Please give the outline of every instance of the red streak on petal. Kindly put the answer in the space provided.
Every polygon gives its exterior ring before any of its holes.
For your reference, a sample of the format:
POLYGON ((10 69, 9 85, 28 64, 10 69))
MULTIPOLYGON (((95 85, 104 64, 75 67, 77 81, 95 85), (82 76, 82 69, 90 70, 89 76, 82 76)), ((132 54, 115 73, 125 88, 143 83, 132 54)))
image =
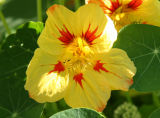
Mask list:
POLYGON ((147 22, 145 21, 143 22, 141 23, 143 24, 147 24, 147 22))
POLYGON ((97 108, 98 113, 99 112, 102 112, 106 106, 106 105, 103 104, 102 106, 97 108))
POLYGON ((132 0, 128 5, 128 7, 134 9, 134 10, 138 8, 143 2, 143 0, 132 0))
POLYGON ((65 69, 61 62, 59 61, 58 63, 54 65, 54 69, 49 72, 48 74, 52 74, 50 73, 55 72, 57 71, 59 73, 65 70, 65 69))
POLYGON ((100 70, 105 71, 103 72, 108 72, 121 79, 122 79, 119 75, 113 72, 108 71, 107 69, 102 66, 106 63, 101 63, 99 59, 93 69, 96 71, 100 72, 100 70))
POLYGON ((85 33, 84 35, 82 32, 82 37, 84 37, 88 44, 89 43, 91 46, 92 44, 92 42, 96 39, 102 35, 100 34, 96 36, 95 33, 97 32, 98 28, 98 26, 95 30, 91 31, 90 30, 91 24, 89 24, 89 26, 86 32, 85 33))
POLYGON ((58 39, 66 45, 70 44, 73 40, 75 36, 73 35, 75 34, 71 34, 68 29, 67 29, 65 25, 64 24, 65 31, 64 29, 60 30, 57 26, 57 28, 59 31, 61 35, 58 39))
POLYGON ((59 7, 59 5, 55 5, 51 6, 48 10, 52 12, 56 9, 55 8, 59 7))
POLYGON ((29 97, 32 98, 32 96, 29 92, 29 97))
POLYGON ((73 78, 76 82, 77 83, 82 87, 80 88, 83 88, 82 81, 83 79, 84 81, 83 74, 81 73, 78 74, 73 77, 73 78))
POLYGON ((107 72, 110 72, 107 70, 103 67, 104 63, 101 63, 99 59, 94 67, 94 70, 100 72, 100 70, 107 72))
MULTIPOLYGON (((101 3, 101 7, 105 7, 102 9, 107 10, 107 9, 111 12, 108 14, 111 14, 118 9, 121 5, 119 2, 119 0, 114 1, 110 0, 109 0, 111 4, 112 5, 108 7, 108 6, 103 3, 102 5, 101 3), (104 4, 104 5, 103 6, 103 4, 104 4)), ((101 2, 102 4, 102 0, 100 0, 101 2)))
POLYGON ((112 7, 108 8, 112 13, 118 8, 119 8, 120 5, 119 0, 114 1, 110 0, 111 4, 111 6, 112 7))
POLYGON ((129 80, 127 80, 128 84, 131 85, 133 84, 133 79, 129 80))
POLYGON ((106 5, 104 1, 106 0, 89 0, 88 3, 94 3, 99 4, 101 8, 102 8, 104 12, 108 14, 112 14, 115 10, 119 8, 121 5, 119 2, 119 0, 114 1, 110 0, 107 1, 110 1, 111 5, 112 6, 108 6, 107 3, 106 5), (105 10, 109 10, 111 12, 107 13, 109 12, 105 10))

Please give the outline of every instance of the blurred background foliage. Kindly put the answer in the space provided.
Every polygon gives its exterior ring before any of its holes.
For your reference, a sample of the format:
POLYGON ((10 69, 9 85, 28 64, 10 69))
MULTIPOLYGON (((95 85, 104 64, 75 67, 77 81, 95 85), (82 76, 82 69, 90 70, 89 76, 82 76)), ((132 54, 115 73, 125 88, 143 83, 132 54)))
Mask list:
MULTIPOLYGON (((12 83, 16 83, 13 88, 9 85, 13 90, 18 86, 18 82, 13 81, 13 82, 7 80, 9 77, 14 78, 16 75, 17 79, 19 77, 18 81, 23 78, 23 80, 19 82, 24 84, 25 74, 25 70, 27 66, 24 64, 28 64, 33 54, 34 50, 37 46, 36 41, 40 33, 43 28, 43 23, 36 24, 32 23, 26 23, 29 21, 38 21, 37 14, 37 0, 7 0, 3 7, 0 7, 0 9, 5 17, 9 28, 12 34, 7 38, 8 34, 1 20, 0 21, 0 47, 1 57, 0 64, 4 63, 8 64, 6 69, 11 69, 15 68, 15 64, 6 62, 11 60, 3 57, 8 57, 15 60, 18 58, 22 60, 21 62, 16 61, 21 65, 24 65, 24 68, 16 73, 16 74, 11 72, 11 75, 7 77, 3 71, 4 67, 0 67, 1 71, 0 78, 0 85, 1 90, 7 91, 3 86, 5 82, 12 83), (25 37, 26 35, 33 36, 34 43, 30 44, 30 40, 32 40, 32 37, 25 37), (19 55, 16 58, 11 56, 11 54, 19 55), (25 55, 22 54, 25 49, 25 55), (17 47, 12 48, 15 44, 17 47), (23 23, 27 24, 22 26, 23 23), (33 27, 34 31, 31 31, 33 27), (1 78, 5 78, 3 81, 1 78), (14 42, 11 41, 14 39, 14 42), (23 46, 24 44, 24 48, 22 48, 23 46)), ((109 118, 132 118, 132 113, 129 117, 127 116, 123 116, 123 114, 130 114, 130 108, 137 114, 141 114, 141 118, 148 118, 151 113, 159 107, 160 103, 159 104, 160 93, 159 91, 153 92, 136 92, 135 90, 131 89, 129 92, 113 91, 110 99, 105 109, 102 114, 103 114, 109 118), (127 106, 126 102, 133 105, 127 106)), ((40 117, 43 118, 48 118, 52 115, 60 111, 65 110, 70 108, 63 99, 57 102, 53 103, 38 104, 29 98, 27 92, 21 93, 25 90, 20 91, 14 90, 12 98, 15 99, 13 96, 17 94, 21 94, 22 104, 26 98, 28 102, 24 103, 30 105, 34 104, 35 105, 31 110, 33 111, 28 111, 25 113, 25 111, 21 112, 21 117, 26 118, 35 118, 25 114, 28 113, 33 114, 31 113, 37 111, 37 113, 41 112, 40 117)), ((84 0, 42 0, 42 10, 43 18, 42 20, 44 23, 47 17, 45 11, 46 13, 47 8, 54 4, 60 4, 64 5, 70 9, 74 11, 80 6, 84 4, 84 0)), ((2 113, 4 116, 9 113, 4 114, 4 109, 2 110, 3 105, 0 101, 0 118, 6 118, 1 116, 2 113)), ((19 117, 18 113, 13 111, 13 115, 11 112, 11 118, 17 118, 19 117)), ((0 95, 5 96, 6 94, 1 92, 0 95)), ((28 108, 27 105, 24 105, 24 108, 28 108)), ((9 104, 6 108, 10 109, 9 104)), ((21 89, 24 89, 21 84, 21 89)), ((21 102, 17 103, 21 105, 21 102)), ((138 118, 140 117, 133 117, 134 118, 138 118)), ((3 101, 1 96, 1 101, 3 101)))
MULTIPOLYGON (((37 21, 37 1, 35 0, 6 0, 6 3, 1 7, 0 8, 2 11, 10 28, 12 33, 14 32, 18 25, 22 24, 28 21, 37 21)), ((46 13, 47 8, 54 4, 64 4, 70 9, 74 11, 79 7, 79 6, 84 4, 84 0, 42 0, 42 7, 43 21, 45 21, 46 17, 47 17, 45 13, 46 13)), ((0 20, 0 40, 1 40, 6 30, 4 27, 2 22, 0 20)))

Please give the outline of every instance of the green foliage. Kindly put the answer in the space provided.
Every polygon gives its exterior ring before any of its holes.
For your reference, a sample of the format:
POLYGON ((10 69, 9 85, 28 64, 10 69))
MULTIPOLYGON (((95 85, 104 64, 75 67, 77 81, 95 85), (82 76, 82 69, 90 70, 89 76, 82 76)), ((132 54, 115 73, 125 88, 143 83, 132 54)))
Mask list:
POLYGON ((25 72, 28 64, 33 55, 34 50, 38 47, 36 41, 37 40, 39 35, 43 28, 43 24, 41 23, 30 22, 20 26, 20 27, 15 34, 10 35, 7 39, 3 40, 0 50, 0 79, 0 118, 4 118, 8 117, 15 118, 39 118, 43 108, 43 104, 39 104, 29 98, 28 93, 24 90, 25 76, 25 72))
POLYGON ((60 111, 65 110, 70 108, 65 102, 63 98, 62 100, 52 103, 47 103, 45 104, 42 116, 44 116, 41 118, 48 118, 54 114, 60 111))
POLYGON ((160 116, 160 108, 156 110, 148 117, 151 118, 159 118, 160 116))
POLYGON ((134 83, 133 88, 134 88, 138 91, 149 91, 160 90, 160 84, 159 86, 160 80, 160 72, 159 74, 160 66, 160 29, 159 27, 141 24, 133 24, 135 25, 130 25, 126 27, 121 30, 118 36, 117 42, 115 43, 114 47, 123 49, 124 50, 128 53, 129 57, 134 61, 135 65, 137 68, 137 72, 135 77, 134 78, 134 83))
MULTIPOLYGON (((65 101, 63 100, 53 103, 38 104, 33 100, 29 98, 28 93, 24 89, 25 79, 26 77, 25 72, 28 65, 34 53, 34 50, 38 47, 37 42, 38 37, 41 32, 43 28, 43 23, 37 22, 29 22, 19 27, 15 34, 10 35, 5 40, 4 25, 0 22, 0 86, 0 118, 39 118, 41 115, 41 118, 78 118, 104 118, 103 116, 95 111, 83 108, 77 109, 69 109, 70 107, 66 105, 65 101)), ((124 28, 119 33, 117 42, 115 43, 114 47, 120 48, 125 50, 134 62, 137 68, 137 72, 134 78, 134 85, 131 87, 134 88, 138 91, 144 91, 148 92, 151 91, 160 90, 160 72, 159 74, 160 66, 160 28, 154 26, 135 24, 137 25, 131 25, 124 28)), ((159 118, 160 114, 160 109, 154 110, 158 107, 160 102, 158 92, 154 92, 153 96, 152 98, 152 93, 135 93, 131 90, 130 93, 132 101, 136 106, 126 103, 120 106, 119 105, 126 101, 126 97, 125 92, 113 91, 110 99, 106 108, 102 113, 106 115, 110 118, 113 118, 113 113, 115 109, 115 118, 121 117, 122 118, 140 118, 139 111, 141 114, 142 118, 159 118), (137 106, 139 110, 138 113, 137 106), (138 116, 133 116, 136 114, 138 116)), ((15 31, 15 27, 29 20, 36 20, 36 1, 32 0, 22 1, 24 0, 6 0, 5 4, 0 7, 2 9, 11 30, 11 31, 15 31)), ((42 0, 42 5, 43 21, 47 18, 45 12, 47 8, 54 4, 61 4, 66 6, 70 9, 74 11, 79 7, 84 4, 84 0, 42 0)), ((2 5, 1 0, 0 1, 0 5, 2 5)))
POLYGON ((146 104, 142 105, 139 109, 140 114, 141 113, 142 118, 148 118, 148 117, 156 108, 156 106, 152 105, 144 105, 146 104))
POLYGON ((78 108, 80 109, 71 109, 67 110, 57 113, 50 117, 51 118, 104 118, 102 115, 97 112, 90 109, 82 108, 78 108))

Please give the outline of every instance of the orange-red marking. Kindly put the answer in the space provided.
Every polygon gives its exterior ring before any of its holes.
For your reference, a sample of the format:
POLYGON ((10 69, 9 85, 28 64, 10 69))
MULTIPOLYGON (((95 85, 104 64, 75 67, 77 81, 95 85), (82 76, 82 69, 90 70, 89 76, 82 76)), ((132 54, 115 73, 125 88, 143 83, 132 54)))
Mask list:
POLYGON ((114 1, 110 0, 111 4, 110 9, 108 6, 108 8, 111 12, 112 13, 118 8, 122 5, 119 3, 119 0, 114 1))
POLYGON ((145 21, 143 22, 141 23, 143 24, 147 24, 147 22, 145 21))
POLYGON ((59 73, 65 70, 65 69, 61 62, 59 61, 58 63, 54 65, 54 69, 49 72, 48 74, 53 73, 51 72, 56 72, 57 71, 59 73))
POLYGON ((54 5, 50 7, 49 10, 49 11, 53 12, 55 9, 56 8, 60 6, 58 5, 54 5))
POLYGON ((104 63, 101 63, 99 59, 94 67, 94 70, 100 72, 100 70, 107 72, 110 72, 107 70, 103 67, 104 63))
POLYGON ((128 8, 131 8, 135 10, 136 9, 143 3, 143 0, 133 0, 128 4, 128 8))
POLYGON ((32 95, 29 93, 28 93, 30 98, 32 98, 32 95))
POLYGON ((64 29, 59 29, 57 26, 57 28, 59 31, 61 35, 58 39, 66 45, 70 44, 73 40, 75 36, 73 36, 75 35, 70 33, 70 32, 64 24, 65 31, 64 29))
POLYGON ((105 71, 103 72, 108 72, 116 76, 121 79, 122 79, 120 76, 115 73, 109 71, 105 68, 102 66, 106 63, 101 63, 99 59, 93 69, 96 71, 100 72, 100 70, 105 71))
POLYGON ((84 37, 84 38, 87 42, 88 43, 91 45, 94 44, 92 42, 96 39, 102 35, 100 34, 96 36, 95 33, 97 32, 98 28, 98 26, 95 30, 91 31, 90 30, 91 24, 89 24, 89 26, 86 32, 85 33, 84 35, 82 32, 82 37, 84 37))
POLYGON ((80 88, 83 88, 82 81, 83 79, 84 81, 83 74, 81 73, 78 74, 73 77, 73 78, 76 82, 77 83, 82 87, 80 88))
POLYGON ((131 80, 127 80, 128 84, 131 85, 133 84, 133 79, 129 79, 131 80))
POLYGON ((102 112, 106 106, 106 105, 103 104, 102 106, 97 108, 98 113, 99 112, 102 112))

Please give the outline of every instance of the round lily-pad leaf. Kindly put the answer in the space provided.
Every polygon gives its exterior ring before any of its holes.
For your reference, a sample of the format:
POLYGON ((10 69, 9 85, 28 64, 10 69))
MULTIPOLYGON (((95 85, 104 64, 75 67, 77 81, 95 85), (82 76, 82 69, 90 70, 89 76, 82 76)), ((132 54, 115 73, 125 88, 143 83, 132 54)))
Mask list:
POLYGON ((40 33, 42 31, 43 27, 43 23, 37 22, 29 22, 19 27, 19 28, 16 33, 9 36, 4 40, 2 42, 0 45, 0 118, 39 118, 42 112, 43 108, 43 104, 40 104, 36 102, 30 98, 27 91, 25 91, 24 86, 26 75, 26 70, 30 60, 32 58, 34 50, 38 47, 37 43, 36 43, 40 33))
POLYGON ((50 118, 104 118, 104 116, 103 116, 97 112, 93 110, 84 108, 80 108, 76 109, 71 109, 60 112, 57 113, 51 116, 50 118))
POLYGON ((126 51, 132 61, 134 61, 137 71, 136 75, 134 77, 134 83, 132 87, 136 89, 138 91, 151 91, 160 90, 160 45, 160 27, 153 26, 149 25, 141 24, 133 24, 123 28, 119 33, 118 36, 118 38, 114 45, 115 48, 120 48, 126 51))
POLYGON ((159 118, 160 116, 160 108, 151 113, 152 114, 148 117, 151 118, 159 118))

